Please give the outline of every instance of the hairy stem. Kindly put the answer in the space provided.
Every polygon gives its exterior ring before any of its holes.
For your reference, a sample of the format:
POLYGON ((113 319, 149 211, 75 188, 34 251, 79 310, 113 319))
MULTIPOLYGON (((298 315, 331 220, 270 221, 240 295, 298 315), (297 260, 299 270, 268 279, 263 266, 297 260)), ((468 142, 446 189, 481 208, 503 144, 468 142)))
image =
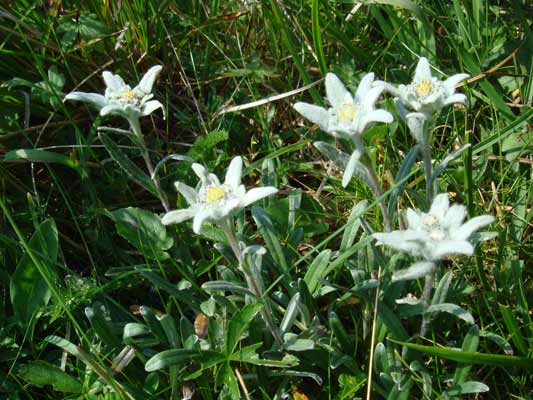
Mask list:
MULTIPOLYGON (((434 281, 435 272, 433 271, 425 276, 425 281, 423 293, 423 300, 425 304, 425 310, 429 307, 431 295, 432 290, 434 281)), ((431 321, 431 317, 426 313, 423 314, 420 335, 422 338, 427 332, 429 325, 431 321)))
POLYGON ((272 316, 272 310, 269 301, 264 296, 260 288, 261 286, 255 281, 255 277, 248 267, 244 258, 237 239, 234 228, 233 223, 230 218, 226 218, 223 222, 219 223, 219 227, 223 230, 236 257, 240 268, 243 272, 249 289, 259 298, 263 301, 265 305, 261 310, 261 314, 274 339, 278 344, 282 344, 283 340, 279 333, 279 332, 274 323, 272 316))
POLYGON ((432 175, 432 165, 430 148, 427 131, 424 131, 422 135, 422 140, 420 144, 423 158, 425 175, 426 187, 426 200, 428 208, 430 207, 434 197, 434 193, 431 181, 432 175))
MULTIPOLYGON (((376 173, 372 165, 372 163, 360 136, 361 135, 354 135, 353 138, 358 150, 360 151, 362 155, 361 158, 367 170, 369 179, 371 184, 371 189, 374 193, 376 197, 381 198, 383 195, 383 190, 376 173)), ((385 229, 388 233, 392 229, 391 222, 388 210, 383 199, 379 199, 379 206, 381 210, 385 226, 385 229)))
POLYGON ((129 120, 131 128, 135 135, 140 146, 141 154, 143 158, 150 177, 154 184, 159 194, 160 200, 166 212, 170 212, 170 208, 168 200, 164 192, 162 191, 159 179, 154 173, 154 168, 150 158, 148 150, 141 129, 140 124, 138 119, 133 118, 129 120))

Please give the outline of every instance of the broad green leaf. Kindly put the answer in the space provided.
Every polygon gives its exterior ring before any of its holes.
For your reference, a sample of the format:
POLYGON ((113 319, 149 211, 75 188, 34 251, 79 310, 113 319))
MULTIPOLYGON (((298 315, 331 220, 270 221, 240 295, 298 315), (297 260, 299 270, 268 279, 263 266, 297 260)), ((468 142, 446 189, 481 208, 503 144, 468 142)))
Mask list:
POLYGON ((187 364, 191 361, 200 357, 200 353, 198 350, 180 349, 172 349, 170 350, 162 351, 153 356, 146 362, 145 366, 145 370, 148 372, 156 371, 161 369, 179 364, 187 364))
POLYGON ((179 289, 176 285, 171 283, 159 274, 151 271, 148 271, 143 267, 139 268, 134 268, 144 277, 157 287, 165 291, 174 296, 179 300, 187 304, 192 305, 195 299, 191 296, 191 292, 186 289, 179 289))
POLYGON ((445 302, 446 298, 453 276, 452 272, 448 271, 441 279, 438 284, 432 299, 431 301, 431 305, 435 305, 440 304, 445 302))
POLYGON ((242 335, 248 328, 250 324, 258 312, 263 308, 263 303, 255 303, 246 305, 233 316, 228 325, 225 338, 224 347, 224 353, 228 356, 232 354, 242 335))
POLYGON ((450 360, 467 364, 488 365, 503 367, 518 367, 526 369, 533 369, 533 358, 503 355, 487 353, 477 353, 465 352, 461 350, 457 350, 439 346, 428 346, 405 342, 397 341, 393 339, 388 339, 389 341, 426 354, 439 357, 450 360))
POLYGON ((411 148, 402 163, 394 180, 394 184, 393 189, 389 197, 388 211, 391 216, 396 215, 397 200, 404 190, 407 183, 406 181, 415 162, 418 154, 420 150, 420 145, 417 144, 411 148))
POLYGON ((225 361, 221 366, 217 373, 216 380, 217 386, 225 385, 229 392, 230 396, 232 400, 241 400, 237 379, 233 371, 229 361, 225 361))
POLYGON ((259 343, 245 347, 234 353, 229 358, 231 361, 244 362, 256 365, 272 367, 293 367, 298 365, 298 359, 294 356, 290 354, 286 354, 284 357, 279 360, 267 359, 260 359, 256 351, 262 346, 262 343, 259 343))
POLYGON ((300 295, 298 292, 290 300, 285 312, 284 316, 280 325, 280 329, 283 333, 288 332, 291 328, 297 316, 301 302, 300 295))
POLYGON ((322 76, 325 76, 328 71, 327 63, 324 54, 322 42, 320 21, 319 14, 319 0, 312 0, 312 33, 314 49, 317 57, 317 59, 322 76))
POLYGON ((84 351, 81 347, 75 345, 69 341, 60 337, 54 335, 50 335, 43 340, 61 348, 68 353, 74 356, 84 363, 88 367, 94 370, 102 380, 108 384, 117 393, 120 398, 129 400, 134 398, 120 383, 115 380, 112 373, 105 368, 88 353, 84 351))
POLYGON ((426 313, 432 314, 430 313, 445 312, 451 314, 465 321, 470 324, 474 324, 475 322, 473 317, 470 313, 459 306, 455 304, 449 303, 441 303, 439 304, 431 305, 427 308, 426 313))
POLYGON ((20 149, 16 150, 12 150, 5 154, 4 159, 5 162, 20 160, 41 163, 55 163, 64 165, 76 171, 81 176, 83 175, 83 171, 78 160, 76 160, 62 154, 46 150, 32 149, 20 149))
POLYGON ((191 147, 187 154, 187 155, 193 159, 201 160, 206 158, 206 154, 212 153, 216 145, 227 140, 228 138, 228 132, 225 130, 216 130, 208 133, 207 135, 199 136, 191 147))
POLYGON ((524 355, 528 353, 528 348, 525 340, 519 328, 520 324, 517 319, 515 314, 510 306, 500 304, 499 309, 506 327, 510 335, 510 338, 512 342, 516 347, 519 353, 524 355))
MULTIPOLYGON (((474 324, 469 330, 463 341, 462 350, 466 352, 473 352, 477 351, 479 342, 479 328, 474 324)), ((455 371, 453 381, 454 385, 460 385, 465 383, 466 379, 471 368, 471 365, 458 365, 455 371)))
POLYGON ((335 312, 331 311, 329 314, 329 325, 333 336, 338 342, 342 351, 346 354, 351 354, 354 350, 354 340, 346 331, 341 321, 335 312))
POLYGON ((108 313, 104 305, 96 301, 93 306, 85 308, 85 313, 92 327, 100 339, 108 346, 112 348, 117 348, 121 346, 120 338, 117 336, 113 330, 111 322, 108 317, 108 313))
POLYGON ((270 255, 281 269, 282 272, 286 274, 287 280, 289 277, 289 268, 282 248, 279 241, 279 237, 270 219, 263 209, 255 205, 252 209, 252 215, 264 239, 270 255))
POLYGON ((320 284, 320 280, 323 279, 327 270, 331 256, 331 250, 327 249, 319 253, 308 268, 303 280, 305 281, 311 294, 314 295, 318 289, 320 284))
POLYGON ((483 383, 475 381, 469 381, 456 385, 455 385, 445 391, 446 395, 451 397, 465 394, 478 393, 482 393, 487 392, 490 390, 488 386, 483 383))
MULTIPOLYGON (((39 311, 48 304, 51 296, 51 290, 30 257, 26 252, 22 256, 10 280, 10 296, 17 323, 21 326, 27 326, 39 311)), ((55 272, 54 263, 56 262, 58 253, 58 233, 56 225, 53 219, 47 219, 38 227, 28 244, 34 254, 40 261, 51 281, 54 280, 55 272)))
POLYGON ((224 281, 210 281, 204 283, 201 287, 206 291, 227 291, 236 293, 240 293, 254 298, 258 298, 254 293, 247 288, 240 286, 230 282, 224 281))
POLYGON ((361 224, 361 217, 366 209, 368 205, 368 201, 362 200, 354 206, 346 223, 344 232, 339 250, 341 252, 348 250, 353 244, 358 231, 359 231, 361 224))
POLYGON ((51 385, 54 391, 69 393, 82 393, 82 386, 80 382, 68 374, 57 367, 44 361, 38 360, 40 361, 34 361, 19 367, 18 374, 22 379, 31 384, 40 387, 47 385, 51 385))
POLYGON ((166 227, 161 223, 161 219, 155 214, 149 211, 138 208, 128 207, 111 212, 118 233, 136 247, 146 258, 163 260, 169 258, 168 252, 164 251, 171 248, 173 244, 173 240, 171 236, 167 234, 166 227))
POLYGON ((130 178, 150 192, 157 197, 159 197, 158 190, 148 175, 129 159, 107 133, 103 132, 98 133, 100 140, 114 161, 117 162, 120 167, 130 178))

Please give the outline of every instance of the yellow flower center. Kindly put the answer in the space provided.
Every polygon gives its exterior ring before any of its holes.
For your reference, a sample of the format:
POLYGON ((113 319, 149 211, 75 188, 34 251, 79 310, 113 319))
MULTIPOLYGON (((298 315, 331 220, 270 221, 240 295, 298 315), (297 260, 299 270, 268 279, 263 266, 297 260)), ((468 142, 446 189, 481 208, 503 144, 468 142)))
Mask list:
POLYGON ((135 92, 132 90, 128 90, 122 94, 122 98, 125 100, 131 100, 135 98, 136 96, 135 92))
POLYGON ((353 104, 354 103, 344 103, 338 110, 338 117, 341 122, 348 122, 352 121, 355 118, 356 114, 356 109, 353 104))
POLYGON ((216 202, 224 198, 225 197, 225 193, 223 189, 219 186, 211 186, 207 188, 207 202, 211 203, 216 202))
POLYGON ((432 89, 431 81, 427 79, 424 79, 417 85, 415 90, 417 96, 426 96, 431 93, 432 89))

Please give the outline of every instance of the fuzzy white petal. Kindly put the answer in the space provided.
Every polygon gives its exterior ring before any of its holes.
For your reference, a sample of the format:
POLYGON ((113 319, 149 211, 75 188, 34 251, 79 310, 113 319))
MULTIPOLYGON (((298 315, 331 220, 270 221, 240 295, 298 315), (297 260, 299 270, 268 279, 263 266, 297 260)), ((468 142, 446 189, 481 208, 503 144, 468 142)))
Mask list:
POLYGON ((467 99, 466 95, 459 93, 458 93, 450 96, 445 99, 444 100, 444 104, 442 105, 447 105, 456 103, 460 103, 465 104, 467 99))
POLYGON ((317 124, 322 130, 327 131, 328 129, 330 116, 327 110, 321 107, 314 105, 302 102, 298 102, 293 106, 296 111, 313 123, 317 124))
POLYGON ((361 100, 361 103, 366 111, 369 111, 373 109, 376 102, 383 90, 383 88, 379 87, 375 87, 371 89, 370 89, 361 100))
POLYGON ((400 97, 401 97, 400 90, 391 84, 385 81, 379 80, 375 81, 374 81, 372 86, 375 87, 382 87, 385 91, 390 93, 395 96, 400 97))
POLYGON ((100 115, 102 116, 118 114, 123 115, 127 112, 122 105, 118 104, 108 104, 100 110, 100 115))
POLYGON ((452 237, 457 240, 465 240, 469 238, 471 234, 481 228, 490 224, 494 221, 494 217, 490 215, 484 215, 475 217, 468 221, 452 233, 452 237))
POLYGON ((431 74, 431 70, 430 65, 426 57, 421 57, 416 67, 413 81, 416 82, 421 82, 422 80, 431 79, 432 75, 431 74))
POLYGON ((174 184, 177 191, 184 197, 188 204, 192 206, 198 202, 198 193, 191 187, 183 183, 179 182, 175 182, 174 184))
POLYGON ((107 103, 106 98, 102 95, 95 93, 75 92, 71 92, 65 96, 65 100, 69 100, 80 101, 90 103, 102 109, 107 103))
POLYGON ((409 207, 406 211, 405 215, 407 223, 407 226, 412 229, 414 229, 420 226, 421 222, 421 217, 419 213, 414 210, 410 208, 409 207))
POLYGON ((460 227, 466 216, 466 207, 462 205, 458 204, 453 204, 448 210, 445 215, 443 222, 443 226, 450 229, 456 229, 460 227))
POLYGON ((201 209, 194 215, 193 224, 193 231, 197 234, 199 233, 204 222, 205 221, 209 219, 212 215, 212 211, 208 209, 201 209))
POLYGON ((339 108, 345 103, 348 96, 351 98, 350 94, 344 85, 341 81, 336 75, 332 73, 328 73, 326 76, 326 84, 325 82, 327 99, 334 108, 339 108))
POLYGON ((434 260, 439 260, 449 255, 463 254, 469 256, 473 254, 473 247, 468 241, 464 240, 444 240, 436 243, 431 247, 430 252, 431 256, 429 257, 434 260))
POLYGON ((377 239, 378 243, 391 247, 397 250, 404 251, 417 255, 422 251, 426 235, 409 230, 399 230, 388 233, 375 233, 371 236, 376 239, 377 239))
POLYGON ((150 68, 145 74, 139 83, 134 90, 140 90, 145 94, 151 93, 153 85, 157 77, 162 69, 162 65, 157 65, 150 68))
MULTIPOLYGON (((108 90, 109 89, 112 92, 116 92, 122 90, 127 86, 123 79, 117 74, 114 74, 108 71, 104 71, 102 75, 108 90)), ((106 92, 107 94, 107 89, 106 92)))
MULTIPOLYGON (((371 73, 368 73, 362 78, 356 91, 355 96, 358 100, 364 100, 368 91, 372 88, 375 76, 374 73, 370 72, 371 73)), ((383 87, 380 88, 383 90, 383 87)))
POLYGON ((274 187, 259 187, 257 188, 252 188, 246 193, 241 201, 241 207, 245 207, 259 200, 274 194, 278 192, 278 189, 274 187))
POLYGON ((469 75, 464 73, 459 73, 461 74, 456 74, 452 76, 451 76, 444 81, 444 85, 452 92, 455 90, 455 86, 469 77, 469 75))
POLYGON ((359 160, 361 156, 361 152, 359 150, 355 150, 350 157, 350 158, 344 172, 342 181, 342 185, 343 187, 347 187, 356 170, 356 165, 359 160))
POLYGON ((209 173, 206 168, 202 165, 197 163, 192 163, 192 168, 195 173, 201 180, 204 185, 208 184, 209 182, 209 178, 208 180, 209 173))
POLYGON ((241 184, 242 168, 243 162, 241 156, 236 156, 238 157, 233 158, 228 168, 225 178, 225 184, 233 188, 237 188, 241 184))
POLYGON ((367 114, 366 118, 367 122, 378 122, 389 123, 393 122, 393 117, 391 113, 385 110, 381 109, 376 109, 378 110, 373 110, 367 114))
POLYGON ((161 221, 164 225, 177 224, 192 218, 195 216, 195 208, 188 208, 186 209, 174 210, 167 213, 163 217, 161 221))
POLYGON ((435 197, 431 205, 429 213, 430 214, 436 217, 439 221, 443 221, 445 215, 448 210, 449 206, 449 199, 447 193, 443 193, 436 196, 435 197))
POLYGON ((162 103, 161 103, 157 100, 154 100, 146 102, 142 108, 142 116, 146 116, 151 114, 154 111, 160 108, 163 110, 163 115, 164 113, 164 108, 162 103))

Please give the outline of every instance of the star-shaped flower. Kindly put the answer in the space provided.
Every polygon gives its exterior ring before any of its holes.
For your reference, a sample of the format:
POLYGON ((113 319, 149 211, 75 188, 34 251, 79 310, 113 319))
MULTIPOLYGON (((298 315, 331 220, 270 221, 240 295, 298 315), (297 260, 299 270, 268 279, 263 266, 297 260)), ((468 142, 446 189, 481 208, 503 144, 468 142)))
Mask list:
POLYGON ((393 121, 392 115, 388 112, 384 110, 374 108, 376 102, 383 90, 381 87, 373 87, 374 77, 374 73, 368 73, 362 79, 353 97, 336 75, 332 73, 327 73, 325 82, 327 98, 331 106, 329 109, 311 104, 300 102, 294 104, 295 110, 312 122, 318 124, 322 130, 335 136, 339 135, 347 137, 351 137, 355 135, 361 135, 369 124, 373 122, 382 122, 389 123, 393 121))
POLYGON ((276 193, 277 189, 273 187, 258 187, 247 191, 241 183, 242 167, 242 159, 238 155, 231 162, 225 177, 224 183, 221 184, 217 176, 208 172, 205 167, 195 162, 192 166, 193 170, 200 179, 200 186, 198 190, 180 182, 175 183, 176 190, 181 193, 189 204, 189 208, 171 211, 165 214, 162 219, 162 223, 166 225, 180 223, 189 219, 193 218, 193 231, 198 234, 203 223, 208 222, 219 224, 234 213, 259 200, 276 193))
POLYGON ((423 212, 409 208, 406 213, 407 230, 398 230, 388 233, 376 233, 371 235, 381 244, 391 247, 397 250, 404 251, 416 256, 420 256, 429 261, 439 261, 449 255, 459 254, 472 255, 474 250, 473 246, 468 240, 475 231, 493 222, 494 218, 489 215, 478 216, 464 223, 466 212, 465 207, 459 204, 449 205, 448 195, 444 193, 436 196, 428 213, 423 212))
POLYGON ((154 83, 162 68, 159 64, 150 68, 143 77, 137 86, 132 89, 118 74, 114 74, 108 71, 103 71, 103 78, 106 85, 105 96, 97 93, 73 92, 66 95, 64 99, 87 102, 94 105, 100 109, 100 115, 119 115, 127 119, 128 121, 137 120, 142 116, 146 116, 159 108, 163 109, 163 105, 158 100, 150 100, 153 98, 152 89, 154 83))
MULTIPOLYGON (((376 81, 373 86, 382 87, 387 91, 398 97, 402 105, 411 110, 425 114, 427 118, 431 118, 432 114, 440 110, 447 105, 455 103, 466 103, 466 95, 459 93, 455 93, 455 86, 460 82, 468 78, 470 75, 462 73, 454 75, 442 81, 432 76, 429 62, 426 57, 421 57, 417 65, 413 79, 411 83, 407 85, 400 84, 397 88, 389 83, 382 81, 376 81)), ((400 109, 401 114, 406 114, 406 112, 400 109)))

